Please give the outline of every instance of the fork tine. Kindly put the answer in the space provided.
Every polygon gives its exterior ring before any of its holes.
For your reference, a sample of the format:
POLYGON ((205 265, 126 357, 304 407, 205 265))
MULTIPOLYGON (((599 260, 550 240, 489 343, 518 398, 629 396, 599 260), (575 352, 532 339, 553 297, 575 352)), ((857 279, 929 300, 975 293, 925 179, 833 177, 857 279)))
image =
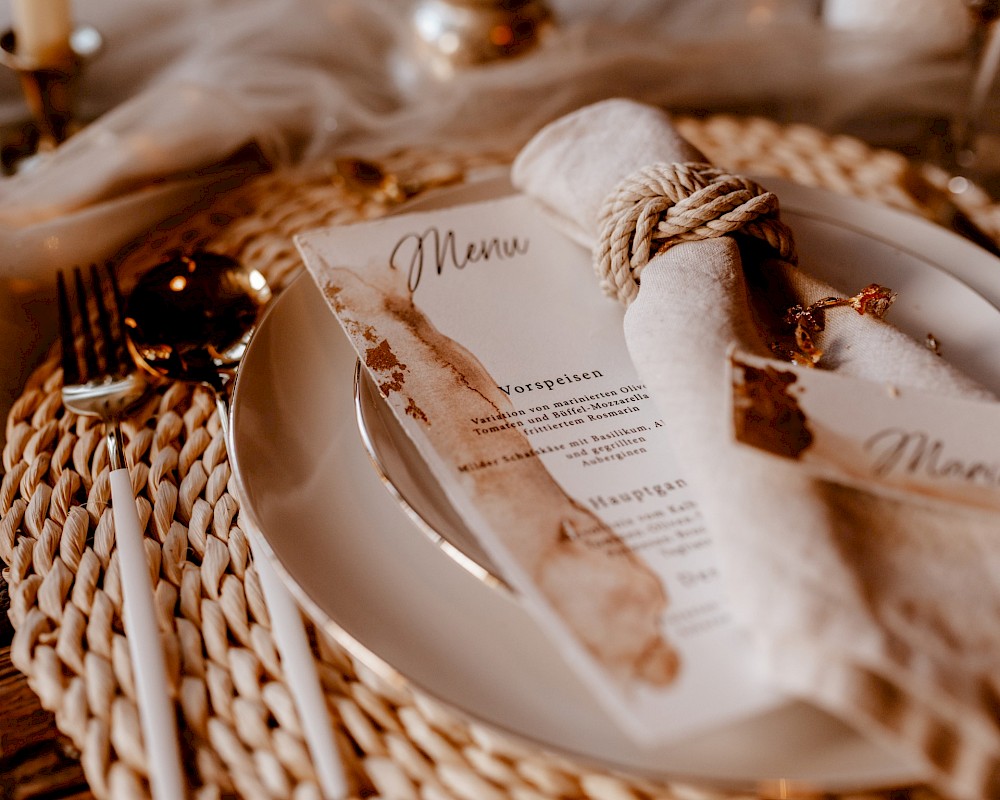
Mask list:
POLYGON ((80 268, 76 267, 74 271, 74 279, 81 331, 83 339, 83 354, 86 374, 81 377, 84 381, 92 379, 98 372, 98 368, 93 333, 91 325, 87 294, 80 268))
POLYGON ((104 272, 111 288, 112 310, 114 317, 112 321, 112 336, 118 360, 124 372, 133 364, 127 348, 127 334, 124 313, 125 304, 114 271, 105 263, 104 272))
POLYGON ((79 363, 77 353, 71 313, 65 279, 62 270, 58 270, 56 275, 57 285, 57 302, 63 375, 63 382, 67 385, 80 382, 79 363))
POLYGON ((97 313, 100 338, 103 344, 103 353, 105 364, 105 370, 108 374, 117 375, 121 373, 122 364, 118 356, 118 351, 113 339, 110 316, 105 300, 107 292, 99 274, 96 265, 90 264, 90 280, 97 313))

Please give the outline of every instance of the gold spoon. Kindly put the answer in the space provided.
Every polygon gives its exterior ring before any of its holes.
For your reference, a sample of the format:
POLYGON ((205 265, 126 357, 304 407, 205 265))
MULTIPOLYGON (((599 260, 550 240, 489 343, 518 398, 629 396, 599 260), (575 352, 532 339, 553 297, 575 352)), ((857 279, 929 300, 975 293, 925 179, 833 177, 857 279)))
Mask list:
MULTIPOLYGON (((128 298, 125 317, 132 351, 141 366, 164 378, 205 385, 214 390, 226 445, 230 445, 230 396, 237 368, 263 310, 272 296, 264 275, 223 254, 200 251, 165 261, 142 275, 128 298)), ((347 796, 347 789, 326 704, 299 610, 266 554, 261 551, 260 535, 246 515, 240 521, 246 529, 272 624, 272 630, 325 798, 333 800, 347 796)))
POLYGON ((201 251, 167 260, 142 275, 128 298, 125 319, 132 350, 140 364, 154 374, 170 379, 207 385, 215 391, 219 405, 220 419, 228 440, 229 396, 237 368, 261 313, 272 296, 267 281, 259 271, 246 268, 233 258, 221 254, 201 251))

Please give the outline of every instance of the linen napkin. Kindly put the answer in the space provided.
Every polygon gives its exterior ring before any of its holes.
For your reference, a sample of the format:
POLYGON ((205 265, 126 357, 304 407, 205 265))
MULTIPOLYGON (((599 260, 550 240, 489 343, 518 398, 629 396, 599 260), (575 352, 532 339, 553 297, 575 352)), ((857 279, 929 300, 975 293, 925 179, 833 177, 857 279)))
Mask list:
MULTIPOLYGON (((634 242, 617 264, 627 266, 624 277, 607 271, 608 241, 601 241, 602 215, 628 208, 619 190, 656 163, 701 162, 705 159, 675 133, 666 113, 626 100, 610 100, 579 110, 541 130, 520 153, 513 167, 514 185, 537 199, 559 226, 595 249, 607 291, 627 303, 623 329, 633 362, 670 426, 678 457, 687 470, 718 546, 734 613, 747 631, 771 678, 783 690, 817 704, 923 767, 939 789, 956 798, 983 800, 1000 796, 1000 539, 996 517, 959 508, 918 506, 811 478, 790 465, 733 443, 728 422, 727 352, 732 344, 766 357, 775 335, 768 324, 791 306, 842 293, 808 276, 808 263, 796 268, 771 197, 759 200, 766 212, 749 226, 751 237, 718 236, 719 220, 698 223, 702 239, 677 243, 646 258, 634 242), (745 244, 758 235, 770 244, 745 244), (777 246, 787 260, 769 256, 777 246)), ((958 396, 989 398, 990 394, 928 350, 875 316, 831 313, 816 344, 825 352, 820 366, 855 376, 958 396)), ((654 227, 664 207, 658 211, 633 213, 633 228, 654 227)))

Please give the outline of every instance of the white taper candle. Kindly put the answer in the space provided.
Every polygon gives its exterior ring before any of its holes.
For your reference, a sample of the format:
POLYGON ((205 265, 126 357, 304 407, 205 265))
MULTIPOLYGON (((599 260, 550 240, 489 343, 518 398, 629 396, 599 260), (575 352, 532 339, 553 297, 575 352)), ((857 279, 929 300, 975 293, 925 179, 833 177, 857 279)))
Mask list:
POLYGON ((40 65, 46 65, 63 60, 70 51, 70 38, 72 31, 72 21, 70 7, 70 0, 12 0, 13 27, 16 38, 16 50, 19 57, 35 62, 40 65))

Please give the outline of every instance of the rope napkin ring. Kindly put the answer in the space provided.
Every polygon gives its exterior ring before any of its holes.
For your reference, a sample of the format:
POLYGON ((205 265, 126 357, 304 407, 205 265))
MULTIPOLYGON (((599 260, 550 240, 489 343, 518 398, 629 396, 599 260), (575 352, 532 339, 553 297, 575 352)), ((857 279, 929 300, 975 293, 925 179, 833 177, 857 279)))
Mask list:
POLYGON ((641 271, 653 256, 680 242, 712 238, 736 232, 763 240, 785 261, 796 263, 795 247, 791 231, 779 218, 779 203, 776 196, 755 182, 704 163, 656 163, 643 168, 622 181, 605 199, 599 215, 600 242, 595 250, 595 267, 603 291, 628 306, 637 295, 641 271))

